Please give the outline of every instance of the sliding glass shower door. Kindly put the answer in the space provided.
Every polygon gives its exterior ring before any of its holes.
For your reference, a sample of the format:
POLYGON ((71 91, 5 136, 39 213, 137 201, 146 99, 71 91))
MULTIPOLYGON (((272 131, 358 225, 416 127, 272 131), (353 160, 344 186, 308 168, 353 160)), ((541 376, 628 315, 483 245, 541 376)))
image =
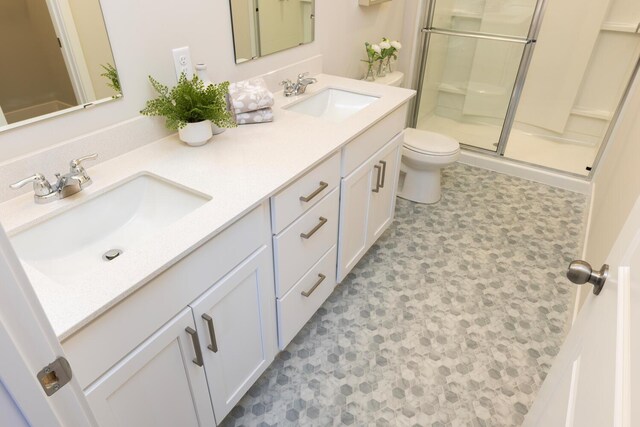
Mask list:
POLYGON ((425 50, 427 54, 423 59, 416 115, 414 124, 417 129, 426 129, 452 136, 465 145, 484 150, 503 153, 525 74, 540 15, 538 0, 432 0, 428 13, 427 24, 423 31, 427 33, 425 50))

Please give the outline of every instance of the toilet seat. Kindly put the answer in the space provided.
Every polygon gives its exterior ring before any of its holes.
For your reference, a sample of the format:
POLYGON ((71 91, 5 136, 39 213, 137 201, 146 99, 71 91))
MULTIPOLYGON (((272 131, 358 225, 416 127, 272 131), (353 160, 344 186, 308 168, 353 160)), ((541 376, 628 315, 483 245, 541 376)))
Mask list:
POLYGON ((404 141, 404 145, 406 149, 422 154, 433 156, 450 156, 460 151, 460 144, 454 139, 438 133, 410 128, 405 129, 404 141))

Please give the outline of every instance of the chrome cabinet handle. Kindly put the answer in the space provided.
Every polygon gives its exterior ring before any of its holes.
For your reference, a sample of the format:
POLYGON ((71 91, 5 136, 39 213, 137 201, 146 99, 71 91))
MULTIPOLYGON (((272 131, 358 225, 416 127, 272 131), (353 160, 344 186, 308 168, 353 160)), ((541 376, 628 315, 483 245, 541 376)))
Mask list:
POLYGON ((211 343, 211 344, 207 346, 208 349, 215 353, 219 352, 218 351, 217 341, 216 339, 215 330, 212 317, 205 313, 201 317, 206 321, 208 326, 211 343))
POLYGON ((380 186, 380 188, 384 188, 385 182, 386 172, 386 168, 387 162, 382 160, 378 163, 381 163, 382 165, 382 170, 381 174, 382 176, 380 186))
POLYGON ((308 202, 310 201, 325 189, 327 188, 329 184, 323 181, 320 181, 319 186, 317 189, 307 196, 301 196, 300 195, 299 200, 304 202, 308 202))
POLYGON ((318 274, 319 279, 317 281, 308 291, 302 291, 301 294, 305 297, 309 297, 316 289, 326 278, 327 277, 323 274, 318 274))
POLYGON ((190 336, 191 334, 192 341, 196 356, 193 360, 193 363, 201 367, 203 366, 203 358, 197 331, 190 327, 186 327, 185 330, 190 336))
POLYGON ((318 231, 323 225, 327 223, 327 219, 323 217, 319 217, 320 222, 311 230, 307 233, 302 233, 301 232, 300 237, 304 239, 308 239, 318 231))
POLYGON ((376 188, 371 190, 374 191, 372 192, 378 193, 380 188, 381 168, 379 165, 377 165, 373 166, 375 167, 373 168, 377 170, 376 184, 376 188))

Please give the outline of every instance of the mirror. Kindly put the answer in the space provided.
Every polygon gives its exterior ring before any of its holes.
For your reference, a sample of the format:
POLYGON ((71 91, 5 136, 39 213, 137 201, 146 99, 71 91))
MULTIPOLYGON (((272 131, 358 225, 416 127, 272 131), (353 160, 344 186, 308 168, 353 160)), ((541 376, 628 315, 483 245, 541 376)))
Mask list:
POLYGON ((84 108, 90 105, 121 97, 121 92, 116 69, 104 22, 99 0, 3 0, 0 5, 0 55, 3 59, 0 63, 0 131, 41 119, 84 108))
POLYGON ((315 7, 314 0, 230 0, 234 44, 235 58, 237 64, 241 63, 303 44, 309 43, 314 40, 314 13, 315 7))

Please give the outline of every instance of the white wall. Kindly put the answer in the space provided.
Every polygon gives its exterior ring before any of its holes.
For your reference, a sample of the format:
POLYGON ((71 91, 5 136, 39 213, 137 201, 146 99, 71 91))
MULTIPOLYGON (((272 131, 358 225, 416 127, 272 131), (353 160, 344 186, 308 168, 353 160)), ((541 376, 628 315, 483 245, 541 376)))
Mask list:
POLYGON ((162 82, 171 83, 175 81, 171 55, 171 48, 190 45, 193 63, 207 62, 212 80, 238 80, 267 72, 320 53, 324 55, 324 72, 351 77, 360 77, 362 72, 360 59, 364 58, 364 40, 377 40, 384 36, 400 38, 403 30, 404 0, 396 0, 372 7, 359 7, 356 0, 316 0, 316 42, 236 66, 234 59, 228 1, 192 0, 177 2, 146 0, 131 1, 123 0, 102 1, 104 15, 124 93, 123 99, 94 107, 90 110, 81 111, 0 133, 0 164, 8 160, 44 149, 52 145, 138 116, 139 111, 153 94, 146 77, 151 74, 162 82))
POLYGON ((593 179, 594 190, 593 195, 593 209, 591 213, 591 224, 587 239, 586 258, 592 263, 598 266, 605 262, 617 236, 638 197, 640 197, 640 174, 637 169, 640 158, 640 93, 640 79, 637 78, 631 93, 625 105, 624 111, 611 141, 593 179))
MULTIPOLYGON (((599 269, 602 264, 607 263, 607 258, 636 201, 640 199, 640 174, 637 169, 640 158, 640 92, 640 76, 637 76, 609 144, 593 178, 593 187, 589 227, 586 238, 584 253, 584 259, 594 267, 599 269)), ((590 286, 580 286, 578 292, 578 308, 582 306, 586 297, 591 291, 590 286)))

